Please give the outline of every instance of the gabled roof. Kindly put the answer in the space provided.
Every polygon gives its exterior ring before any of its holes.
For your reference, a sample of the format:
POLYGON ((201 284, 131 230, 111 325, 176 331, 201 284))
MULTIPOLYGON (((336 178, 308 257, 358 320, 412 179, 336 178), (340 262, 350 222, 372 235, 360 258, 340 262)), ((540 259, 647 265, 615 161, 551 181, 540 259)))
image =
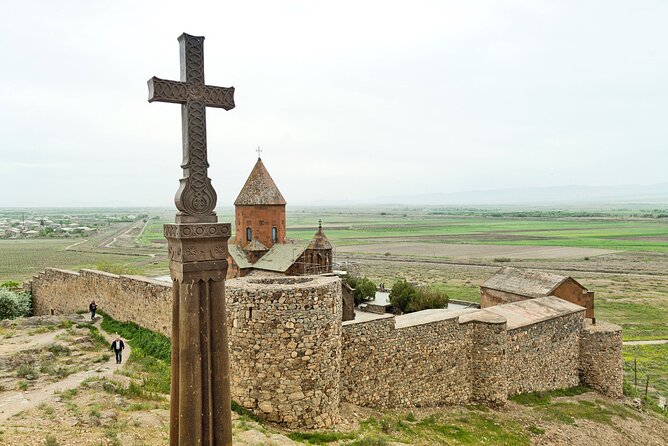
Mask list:
POLYGON ((268 251, 269 249, 255 238, 253 238, 253 240, 246 245, 243 249, 244 251, 249 252, 259 252, 268 251))
POLYGON ((254 167, 234 203, 236 205, 285 205, 287 203, 278 188, 269 174, 261 159, 259 157, 254 167))
POLYGON ((288 243, 286 244, 276 244, 262 257, 254 264, 252 266, 253 268, 270 271, 283 272, 287 271, 297 260, 301 256, 304 251, 303 247, 297 244, 288 243))
POLYGON ((333 249, 333 248, 322 229, 321 221, 319 224, 319 228, 307 247, 307 249, 318 250, 329 250, 333 249))
POLYGON ((230 255, 234 261, 240 269, 244 269, 253 267, 253 265, 248 259, 244 251, 238 246, 234 244, 230 244, 228 247, 230 255))
POLYGON ((304 247, 295 243, 288 243, 284 244, 276 244, 256 262, 252 263, 248 260, 244 251, 236 245, 230 245, 229 250, 230 254, 240 269, 247 269, 249 268, 261 270, 279 272, 283 273, 291 267, 304 252, 304 247))
POLYGON ((482 287, 535 298, 547 296, 551 295, 556 288, 569 278, 568 276, 559 275, 542 271, 521 269, 509 267, 504 267, 481 285, 482 287))

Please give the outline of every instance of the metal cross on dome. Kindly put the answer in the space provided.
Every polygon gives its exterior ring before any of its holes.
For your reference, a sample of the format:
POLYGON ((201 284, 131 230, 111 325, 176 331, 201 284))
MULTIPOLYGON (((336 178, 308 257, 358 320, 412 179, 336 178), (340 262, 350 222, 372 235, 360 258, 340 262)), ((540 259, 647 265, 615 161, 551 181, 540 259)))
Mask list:
POLYGON ((188 221, 217 221, 214 211, 217 197, 207 173, 208 166, 206 132, 206 107, 215 107, 230 110, 235 107, 234 100, 234 86, 229 88, 206 85, 204 79, 203 37, 184 33, 178 38, 180 49, 181 81, 172 81, 153 77, 148 81, 149 95, 149 102, 167 102, 182 104, 182 119, 183 161, 181 166, 183 170, 183 177, 175 198, 176 207, 188 221))

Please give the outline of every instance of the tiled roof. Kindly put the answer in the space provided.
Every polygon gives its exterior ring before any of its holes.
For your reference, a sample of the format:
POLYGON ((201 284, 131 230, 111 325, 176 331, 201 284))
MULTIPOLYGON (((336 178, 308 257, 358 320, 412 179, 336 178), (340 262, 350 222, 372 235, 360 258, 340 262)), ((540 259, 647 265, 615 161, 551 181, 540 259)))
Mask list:
POLYGON ((542 271, 521 269, 509 267, 504 267, 480 286, 487 288, 535 298, 547 296, 551 294, 559 285, 569 278, 568 276, 559 275, 542 271))
POLYGON ((268 251, 269 249, 255 238, 253 240, 246 245, 243 249, 244 251, 249 252, 257 252, 268 251))
POLYGON ((320 223, 318 230, 312 239, 306 249, 321 250, 329 250, 333 248, 331 244, 324 233, 324 232, 320 223))
POLYGON ((236 205, 285 205, 286 201, 277 187, 260 158, 259 157, 252 171, 234 203, 236 205))

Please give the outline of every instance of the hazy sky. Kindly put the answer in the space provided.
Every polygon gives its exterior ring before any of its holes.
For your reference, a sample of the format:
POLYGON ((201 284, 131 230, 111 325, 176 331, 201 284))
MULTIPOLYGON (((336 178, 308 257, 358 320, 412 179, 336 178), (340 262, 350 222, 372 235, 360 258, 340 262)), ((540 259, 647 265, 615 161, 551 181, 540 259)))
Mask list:
POLYGON ((152 76, 179 79, 179 33, 205 35, 205 74, 208 85, 236 86, 235 110, 208 109, 210 174, 221 205, 231 205, 256 160, 255 146, 263 146, 262 158, 289 203, 523 186, 646 184, 668 181, 668 1, 655 1, 343 1, 99 1, 3 0, 0 33, 0 206, 42 206, 123 203, 133 205, 171 206, 181 173, 180 107, 176 104, 148 103, 146 81, 152 76))

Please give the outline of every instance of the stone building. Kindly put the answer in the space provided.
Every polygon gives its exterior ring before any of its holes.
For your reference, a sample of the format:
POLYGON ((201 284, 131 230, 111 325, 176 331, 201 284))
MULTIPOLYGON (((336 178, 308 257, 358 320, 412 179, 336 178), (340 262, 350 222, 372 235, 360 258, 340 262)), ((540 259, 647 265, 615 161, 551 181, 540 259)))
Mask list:
POLYGON ((595 321, 594 308, 594 292, 590 291, 571 277, 550 273, 543 271, 504 267, 480 286, 481 300, 481 308, 488 308, 497 305, 550 296, 555 296, 585 308, 585 317, 595 321))
POLYGON ((228 247, 230 252, 228 278, 243 277, 255 271, 261 271, 265 274, 296 275, 332 273, 333 248, 323 231, 321 221, 316 234, 306 247, 286 238, 286 201, 259 157, 254 167, 235 201, 235 242, 228 247))

